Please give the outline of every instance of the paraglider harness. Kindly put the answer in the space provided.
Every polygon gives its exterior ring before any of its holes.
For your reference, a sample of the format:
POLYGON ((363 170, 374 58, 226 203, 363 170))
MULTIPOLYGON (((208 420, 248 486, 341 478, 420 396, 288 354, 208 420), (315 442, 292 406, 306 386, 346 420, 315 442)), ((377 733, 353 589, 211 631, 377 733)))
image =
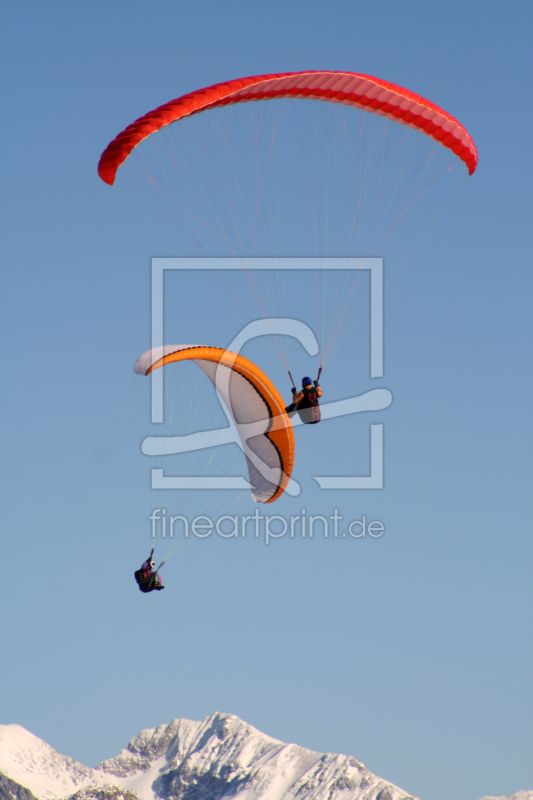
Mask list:
POLYGON ((134 575, 139 587, 140 591, 144 593, 148 593, 155 590, 160 590, 165 587, 159 582, 158 570, 164 565, 165 561, 162 562, 156 570, 151 569, 149 565, 153 555, 154 550, 153 547, 149 557, 139 570, 135 571, 134 575))
POLYGON ((319 393, 319 379, 322 371, 322 367, 320 367, 317 378, 313 383, 313 387, 303 387, 301 391, 301 397, 297 402, 295 399, 298 395, 291 373, 288 371, 292 383, 293 403, 285 409, 290 418, 297 412, 301 420, 304 424, 314 424, 320 422, 319 393))

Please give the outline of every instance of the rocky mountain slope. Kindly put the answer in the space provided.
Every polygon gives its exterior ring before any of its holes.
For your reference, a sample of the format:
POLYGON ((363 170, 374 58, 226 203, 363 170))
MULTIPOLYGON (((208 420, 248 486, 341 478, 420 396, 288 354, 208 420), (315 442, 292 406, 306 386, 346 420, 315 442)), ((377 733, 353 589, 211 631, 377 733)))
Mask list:
MULTIPOLYGON (((238 800, 418 800, 411 795, 374 775, 359 761, 351 756, 315 752, 268 737, 233 715, 215 713, 202 722, 178 719, 169 724, 142 731, 116 756, 91 769, 62 754, 18 725, 0 726, 0 772, 4 777, 0 784, 0 800, 157 800, 222 800, 229 797, 238 800)), ((533 792, 520 792, 508 800, 533 800, 533 792)), ((484 800, 506 800, 502 798, 484 798, 484 800)))

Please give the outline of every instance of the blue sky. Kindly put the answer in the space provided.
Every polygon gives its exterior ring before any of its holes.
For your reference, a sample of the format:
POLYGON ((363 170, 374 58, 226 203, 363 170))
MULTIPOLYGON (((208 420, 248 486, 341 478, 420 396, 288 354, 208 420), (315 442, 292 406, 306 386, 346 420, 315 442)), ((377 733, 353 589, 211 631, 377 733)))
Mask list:
MULTIPOLYGON (((2 343, 3 347, 2 504, 5 570, 2 585, 2 721, 20 723, 61 751, 90 765, 115 754, 138 731, 181 716, 199 720, 216 710, 235 713, 267 734, 317 750, 355 754, 375 773, 428 800, 469 800, 533 787, 531 748, 531 348, 532 340, 530 86, 531 7, 528 3, 308 2, 254 4, 230 2, 2 3, 2 343), (167 566, 165 593, 145 597, 136 590, 131 574, 145 554, 150 509, 149 469, 139 444, 150 433, 145 398, 131 367, 150 342, 150 258, 167 254, 158 239, 96 175, 99 156, 110 139, 135 118, 173 97, 224 80, 247 75, 307 69, 366 72, 407 87, 441 105, 469 129, 479 150, 479 166, 386 289, 384 386, 394 393, 391 408, 372 417, 296 432, 297 462, 307 509, 382 520, 387 532, 378 540, 281 540, 267 547, 262 541, 209 539, 188 549, 167 566), (330 462, 343 438, 364 470, 370 421, 385 423, 385 489, 351 496, 317 491, 307 464, 330 462)), ((184 341, 228 339, 216 315, 202 313, 203 294, 192 291, 184 341)), ((330 396, 357 389, 364 367, 357 362, 326 378, 330 396)), ((346 465, 346 444, 337 456, 346 465)))

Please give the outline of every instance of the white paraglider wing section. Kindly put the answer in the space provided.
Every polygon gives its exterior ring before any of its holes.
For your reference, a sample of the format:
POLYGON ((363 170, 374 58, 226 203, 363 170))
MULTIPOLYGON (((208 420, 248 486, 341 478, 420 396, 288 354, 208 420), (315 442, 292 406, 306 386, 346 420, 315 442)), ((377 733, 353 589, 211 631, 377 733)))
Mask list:
POLYGON ((194 349, 206 349, 200 345, 165 345, 145 352, 137 361, 134 368, 136 373, 144 375, 164 357, 187 350, 191 351, 190 358, 210 379, 222 401, 228 421, 233 424, 238 436, 237 442, 245 454, 248 469, 250 486, 253 498, 256 502, 265 503, 272 499, 278 490, 284 477, 282 456, 273 441, 266 436, 275 424, 269 404, 261 389, 241 373, 222 363, 194 357, 194 349))

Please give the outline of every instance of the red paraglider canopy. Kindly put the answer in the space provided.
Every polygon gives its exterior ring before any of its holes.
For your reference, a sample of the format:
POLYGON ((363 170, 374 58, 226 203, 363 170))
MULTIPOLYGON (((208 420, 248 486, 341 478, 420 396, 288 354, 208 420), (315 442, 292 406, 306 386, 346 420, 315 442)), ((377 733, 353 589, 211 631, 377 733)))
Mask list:
POLYGON ((103 181, 112 185, 119 167, 141 141, 151 134, 176 121, 208 109, 237 103, 277 98, 293 98, 314 99, 344 104, 369 111, 419 130, 448 148, 466 164, 470 175, 475 171, 478 159, 476 147, 467 131, 456 119, 428 100, 404 88, 368 75, 345 72, 309 71, 300 73, 288 73, 248 77, 214 85, 185 95, 161 106, 145 115, 130 125, 111 142, 101 156, 98 171, 103 181))

